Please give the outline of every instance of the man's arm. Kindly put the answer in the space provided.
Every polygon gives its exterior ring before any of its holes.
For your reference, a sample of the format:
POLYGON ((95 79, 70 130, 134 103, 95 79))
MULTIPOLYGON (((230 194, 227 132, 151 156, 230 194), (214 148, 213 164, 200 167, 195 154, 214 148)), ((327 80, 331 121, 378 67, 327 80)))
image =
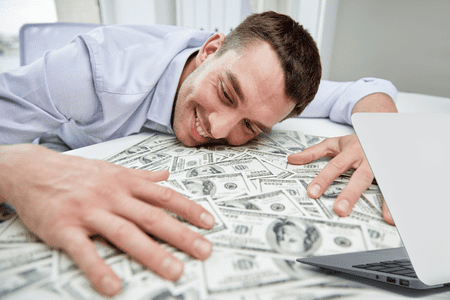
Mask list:
POLYGON ((33 144, 19 144, 15 145, 0 146, 0 202, 6 202, 12 205, 25 225, 49 245, 66 251, 80 268, 95 288, 104 295, 113 296, 119 292, 122 285, 120 279, 98 254, 93 242, 90 237, 94 235, 100 235, 165 279, 176 280, 183 274, 183 263, 146 234, 148 233, 159 238, 198 259, 206 259, 212 251, 212 244, 200 234, 196 233, 164 211, 166 209, 180 216, 196 226, 209 229, 214 225, 214 218, 207 210, 170 189, 158 185, 154 182, 168 179, 168 171, 154 172, 124 168, 101 160, 92 160, 61 154, 33 144))
MULTIPOLYGON (((212 228, 215 219, 205 209, 170 189, 158 186, 154 182, 168 179, 168 172, 154 172, 129 169, 103 161, 91 160, 60 154, 36 145, 19 143, 29 142, 47 131, 52 131, 71 119, 80 125, 91 124, 90 120, 103 121, 98 113, 104 112, 96 96, 87 49, 78 37, 74 42, 59 51, 49 52, 46 57, 26 67, 0 75, 0 144, 13 144, 0 146, 0 202, 6 202, 13 206, 25 225, 49 245, 65 250, 79 266, 93 286, 101 293, 110 296, 118 293, 121 287, 120 280, 98 254, 90 236, 99 234, 144 265, 166 279, 175 280, 183 274, 183 263, 149 237, 148 233, 161 239, 196 258, 205 259, 210 255, 213 245, 202 236, 191 230, 163 210, 167 209, 201 228, 212 228)), ((112 130, 109 123, 103 130, 112 130)))
MULTIPOLYGON (((302 152, 288 156, 288 161, 293 164, 305 164, 324 156, 334 157, 314 179, 310 184, 308 188, 308 193, 310 197, 316 199, 321 196, 331 183, 340 175, 350 168, 356 169, 345 189, 339 194, 334 204, 334 210, 338 215, 343 217, 349 214, 361 195, 369 186, 373 182, 374 176, 358 140, 355 134, 346 136, 326 139, 322 143, 306 149, 302 152)), ((389 112, 396 113, 397 109, 394 102, 391 97, 383 93, 375 93, 367 96, 357 102, 352 111, 352 114, 358 112, 389 112)), ((388 223, 393 224, 393 220, 389 213, 385 204, 383 202, 383 216, 388 223)))

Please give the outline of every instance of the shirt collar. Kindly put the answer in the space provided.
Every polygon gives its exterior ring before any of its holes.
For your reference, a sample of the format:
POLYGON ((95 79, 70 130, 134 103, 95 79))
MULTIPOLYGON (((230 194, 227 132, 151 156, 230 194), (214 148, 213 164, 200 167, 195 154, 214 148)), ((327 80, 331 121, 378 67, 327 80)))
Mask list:
POLYGON ((189 48, 184 50, 177 54, 167 67, 160 78, 155 88, 152 101, 146 118, 152 122, 155 122, 166 127, 172 131, 171 118, 172 110, 178 85, 182 72, 187 60, 191 54, 200 49, 199 47, 197 48, 189 48))

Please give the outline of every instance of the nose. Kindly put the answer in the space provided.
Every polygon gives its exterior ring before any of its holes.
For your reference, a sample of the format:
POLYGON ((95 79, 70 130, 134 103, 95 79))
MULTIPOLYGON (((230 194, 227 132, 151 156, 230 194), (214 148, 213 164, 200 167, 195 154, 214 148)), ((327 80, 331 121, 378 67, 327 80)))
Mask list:
POLYGON ((239 121, 238 115, 232 113, 228 111, 228 112, 211 112, 208 118, 211 128, 210 132, 214 139, 221 139, 225 138, 229 135, 231 131, 239 121))

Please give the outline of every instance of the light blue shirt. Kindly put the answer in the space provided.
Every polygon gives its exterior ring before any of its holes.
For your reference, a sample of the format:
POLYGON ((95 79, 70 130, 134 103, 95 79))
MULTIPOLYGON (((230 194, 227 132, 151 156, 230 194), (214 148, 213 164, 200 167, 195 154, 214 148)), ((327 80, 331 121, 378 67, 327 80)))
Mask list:
MULTIPOLYGON (((171 123, 171 113, 180 76, 187 59, 191 54, 199 49, 213 33, 163 25, 143 26, 127 26, 117 25, 100 27, 87 34, 80 35, 71 43, 60 50, 47 52, 43 58, 29 65, 10 72, 0 74, 0 144, 11 144, 32 141, 46 132, 55 131, 63 141, 73 149, 113 139, 148 130, 153 130, 173 134, 171 123)), ((386 93, 395 100, 397 91, 393 84, 386 80, 371 78, 364 78, 354 82, 338 82, 322 81, 318 93, 312 103, 306 108, 300 117, 329 118, 336 122, 351 124, 350 116, 354 105, 363 97, 376 92, 386 93)))

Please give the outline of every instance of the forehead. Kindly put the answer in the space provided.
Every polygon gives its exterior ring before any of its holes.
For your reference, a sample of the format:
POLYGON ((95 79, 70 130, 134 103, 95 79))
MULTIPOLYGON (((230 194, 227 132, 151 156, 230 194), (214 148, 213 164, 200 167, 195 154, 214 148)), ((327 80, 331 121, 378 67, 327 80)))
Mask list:
POLYGON ((224 62, 225 73, 229 79, 230 74, 239 81, 241 88, 244 100, 252 104, 253 108, 257 108, 271 114, 274 118, 270 127, 288 115, 295 106, 294 102, 285 95, 285 80, 283 71, 278 57, 274 49, 266 42, 256 42, 238 53, 231 50, 224 62))

